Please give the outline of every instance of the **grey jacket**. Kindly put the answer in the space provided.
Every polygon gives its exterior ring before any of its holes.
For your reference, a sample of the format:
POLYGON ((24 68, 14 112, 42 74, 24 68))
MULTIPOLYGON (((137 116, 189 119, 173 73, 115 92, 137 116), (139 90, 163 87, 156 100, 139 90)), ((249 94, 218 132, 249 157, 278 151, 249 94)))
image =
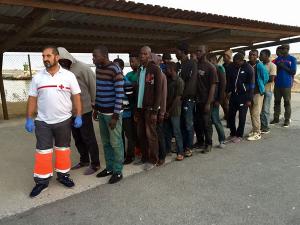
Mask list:
POLYGON ((67 59, 71 61, 72 62, 71 66, 70 71, 74 73, 76 77, 80 87, 81 91, 82 113, 84 114, 88 112, 92 111, 92 103, 94 106, 96 95, 96 78, 95 74, 88 65, 82 62, 75 59, 66 49, 62 47, 58 47, 59 54, 61 59, 67 59))

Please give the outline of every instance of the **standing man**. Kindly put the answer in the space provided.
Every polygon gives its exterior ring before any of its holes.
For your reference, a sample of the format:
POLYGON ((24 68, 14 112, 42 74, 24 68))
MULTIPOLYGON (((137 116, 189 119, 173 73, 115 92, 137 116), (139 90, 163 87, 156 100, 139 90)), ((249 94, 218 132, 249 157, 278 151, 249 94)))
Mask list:
POLYGON ((85 175, 89 175, 94 173, 100 169, 99 150, 94 130, 92 118, 92 107, 94 107, 96 94, 96 80, 94 72, 84 63, 77 60, 63 47, 58 47, 60 57, 59 62, 62 67, 74 73, 79 84, 81 90, 82 114, 83 125, 79 128, 72 127, 72 134, 78 151, 80 155, 80 162, 71 168, 74 169, 78 169, 86 166, 90 166, 84 172, 85 175))
MULTIPOLYGON (((226 80, 226 82, 229 78, 228 77, 228 69, 230 64, 232 64, 232 57, 233 53, 231 49, 229 49, 224 52, 223 61, 224 61, 223 66, 225 68, 226 80)), ((223 109, 224 113, 224 118, 226 121, 228 126, 228 119, 229 101, 230 97, 226 92, 222 102, 220 102, 221 105, 223 109)), ((226 84, 226 89, 227 91, 228 87, 226 84)))
POLYGON ((182 41, 177 47, 176 51, 176 55, 177 59, 181 61, 181 68, 179 72, 179 75, 185 83, 182 99, 181 123, 183 140, 183 145, 186 157, 192 156, 192 152, 194 137, 194 115, 195 101, 197 86, 197 64, 195 60, 188 58, 189 48, 188 44, 182 41))
POLYGON ((241 53, 236 53, 233 59, 233 64, 230 65, 228 69, 228 91, 231 95, 230 94, 229 108, 228 121, 230 129, 230 135, 229 139, 234 143, 239 143, 242 139, 244 132, 245 125, 248 108, 251 104, 253 97, 253 93, 255 85, 255 74, 253 69, 244 59, 245 55, 241 53), (236 127, 236 113, 239 112, 239 124, 237 129, 236 127))
POLYGON ((163 53, 162 58, 163 63, 160 64, 160 67, 163 73, 166 74, 166 67, 169 62, 171 62, 172 58, 170 53, 163 53))
POLYGON ((268 82, 265 86, 265 90, 263 104, 262 110, 260 115, 261 123, 261 134, 265 134, 270 132, 269 124, 270 120, 270 109, 273 92, 274 86, 274 80, 276 76, 277 72, 277 68, 275 64, 274 63, 270 61, 271 52, 267 49, 265 49, 260 52, 260 59, 263 63, 267 69, 269 73, 269 78, 268 82))
POLYGON ((291 89, 293 85, 293 80, 296 73, 297 65, 297 59, 289 54, 289 45, 282 45, 279 51, 280 55, 276 58, 274 62, 277 67, 277 75, 275 80, 274 97, 274 118, 271 124, 279 123, 279 118, 281 111, 281 98, 285 99, 284 100, 284 106, 285 110, 284 117, 284 122, 283 126, 288 128, 290 124, 291 112, 291 89))
POLYGON ((139 60, 137 55, 131 54, 130 53, 129 60, 132 71, 127 73, 125 77, 124 78, 124 83, 125 99, 123 103, 124 110, 123 115, 123 129, 125 134, 128 141, 127 149, 126 154, 126 158, 124 162, 125 165, 130 163, 133 162, 135 154, 135 149, 137 141, 137 136, 136 125, 134 121, 134 108, 136 104, 136 95, 137 77, 137 73, 139 66, 139 60))
POLYGON ((164 126, 165 138, 166 150, 171 153, 171 142, 173 134, 176 141, 176 149, 177 155, 176 160, 181 161, 184 159, 184 153, 182 136, 180 126, 181 104, 181 99, 183 92, 184 87, 184 83, 182 79, 177 75, 176 68, 176 64, 173 62, 169 62, 167 65, 167 105, 166 109, 164 126))
POLYGON ((206 45, 202 45, 197 47, 198 71, 198 75, 196 101, 196 109, 195 114, 196 118, 195 129, 197 137, 197 142, 203 150, 200 152, 205 154, 211 151, 212 147, 212 136, 213 132, 211 115, 212 109, 212 104, 215 99, 216 84, 218 81, 218 77, 216 67, 208 61, 206 57, 208 52, 206 45))
POLYGON ((269 74, 266 68, 258 59, 258 50, 254 49, 256 50, 251 50, 249 53, 249 64, 253 67, 255 74, 255 83, 254 94, 251 106, 250 107, 250 111, 252 126, 252 130, 249 134, 247 140, 252 141, 258 140, 261 139, 261 125, 260 116, 263 104, 264 95, 265 91, 265 86, 269 79, 269 74))
POLYGON ((217 59, 216 55, 208 55, 208 60, 216 67, 217 71, 218 78, 218 82, 216 86, 215 97, 212 108, 212 122, 215 126, 216 130, 218 134, 219 144, 218 148, 224 148, 225 146, 225 135, 223 126, 220 119, 219 112, 220 104, 223 100, 225 97, 226 81, 226 77, 225 70, 223 66, 217 64, 217 59))
MULTIPOLYGON (((167 152, 166 151, 165 137, 163 125, 166 111, 167 91, 167 79, 165 73, 161 71, 161 92, 160 90, 161 95, 161 99, 159 109, 157 124, 157 129, 159 148, 159 160, 156 166, 160 166, 164 164, 167 152)), ((159 59, 156 54, 152 53, 151 54, 152 60, 155 65, 160 66, 159 61, 159 59)))
POLYGON ((142 153, 142 163, 145 163, 144 169, 149 170, 153 168, 158 162, 159 158, 158 159, 159 150, 157 130, 157 121, 158 113, 161 102, 161 85, 162 87, 161 71, 159 67, 153 63, 151 63, 151 50, 149 46, 145 46, 141 48, 140 55, 140 59, 141 67, 139 70, 138 74, 137 107, 135 115, 135 120, 137 123, 138 138, 140 141, 140 145, 142 153))
POLYGON ((44 64, 46 68, 38 73, 32 80, 30 87, 27 109, 27 117, 25 127, 28 132, 33 132, 35 128, 36 140, 37 138, 34 171, 34 180, 36 184, 30 193, 30 197, 35 197, 48 187, 49 182, 53 174, 52 163, 53 147, 56 155, 55 170, 57 173, 57 180, 65 186, 70 188, 75 185, 68 173, 71 167, 70 150, 72 118, 72 99, 75 109, 75 119, 73 125, 76 128, 80 128, 82 124, 80 92, 80 88, 74 74, 60 67, 58 63, 59 59, 59 54, 57 48, 52 46, 48 46, 43 49, 42 55, 44 64), (33 118, 37 108, 37 116, 34 122, 33 118), (54 148, 53 146, 54 139, 54 148))
POLYGON ((97 177, 104 177, 112 175, 108 182, 112 184, 120 181, 123 177, 122 173, 124 157, 124 148, 122 138, 122 116, 121 112, 124 95, 124 91, 123 87, 124 83, 122 71, 118 65, 110 61, 108 57, 108 49, 104 46, 97 46, 93 52, 93 61, 96 67, 96 98, 94 118, 98 115, 100 132, 103 146, 106 163, 106 167, 104 170, 97 174, 97 177))

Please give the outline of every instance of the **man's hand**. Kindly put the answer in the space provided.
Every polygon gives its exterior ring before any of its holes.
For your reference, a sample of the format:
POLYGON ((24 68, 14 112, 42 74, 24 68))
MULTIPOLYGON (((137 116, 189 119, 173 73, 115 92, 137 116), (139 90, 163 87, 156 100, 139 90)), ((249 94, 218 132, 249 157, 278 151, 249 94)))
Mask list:
POLYGON ((207 113, 210 111, 211 107, 209 103, 206 103, 204 108, 204 112, 207 113))
POLYGON ((250 107, 252 103, 250 102, 252 101, 247 101, 246 104, 246 106, 250 107))
POLYGON ((117 119, 116 118, 112 118, 109 124, 109 126, 111 129, 111 130, 115 129, 117 123, 117 119))
POLYGON ((77 117, 76 115, 73 126, 76 128, 80 128, 82 125, 82 117, 78 115, 77 117))
POLYGON ((93 112, 92 116, 95 121, 99 121, 98 115, 98 111, 97 110, 93 110, 93 112))
POLYGON ((156 124, 157 122, 157 114, 151 114, 150 119, 150 121, 152 124, 156 124))
POLYGON ((35 128, 34 121, 32 118, 27 118, 26 120, 25 127, 26 131, 30 133, 32 133, 35 128))

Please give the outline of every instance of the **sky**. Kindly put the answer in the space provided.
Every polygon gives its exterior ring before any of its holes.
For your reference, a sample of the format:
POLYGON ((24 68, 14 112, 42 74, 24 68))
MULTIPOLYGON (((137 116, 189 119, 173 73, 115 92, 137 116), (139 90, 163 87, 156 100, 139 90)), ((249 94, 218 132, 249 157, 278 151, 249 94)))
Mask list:
MULTIPOLYGON (((299 8, 294 4, 295 8, 290 5, 281 4, 280 1, 270 0, 250 0, 252 1, 238 0, 133 0, 134 2, 138 2, 148 4, 164 6, 168 7, 201 12, 228 16, 237 17, 268 22, 286 25, 300 26, 300 17, 299 8), (284 10, 285 5, 287 10, 284 10)), ((300 52, 300 43, 295 43, 290 45, 290 53, 296 53, 300 52)), ((275 52, 275 48, 269 48, 274 54, 275 52)), ((293 0, 289 2, 294 3, 293 0)))
MULTIPOLYGON (((300 18, 299 7, 291 7, 288 5, 284 11, 283 7, 286 4, 282 4, 278 1, 270 0, 253 0, 249 1, 227 0, 134 0, 132 1, 148 4, 164 6, 186 10, 190 10, 221 15, 245 18, 250 19, 274 23, 288 25, 300 26, 300 18)), ((27 53, 21 53, 17 54, 13 53, 6 53, 4 56, 4 63, 3 67, 7 69, 16 68, 14 67, 23 68, 23 63, 27 61, 27 53), (14 56, 18 55, 18 57, 14 56)), ((31 53, 33 67, 38 69, 43 67, 40 54, 31 53)), ((87 63, 92 64, 91 54, 77 54, 74 56, 87 63)), ((294 43, 290 45, 290 53, 300 53, 300 43, 294 43)), ((120 54, 120 58, 128 62, 128 56, 124 54, 120 54)), ((110 58, 112 60, 118 56, 116 55, 111 55, 110 58)), ((273 55, 275 52, 275 47, 270 49, 273 55)))

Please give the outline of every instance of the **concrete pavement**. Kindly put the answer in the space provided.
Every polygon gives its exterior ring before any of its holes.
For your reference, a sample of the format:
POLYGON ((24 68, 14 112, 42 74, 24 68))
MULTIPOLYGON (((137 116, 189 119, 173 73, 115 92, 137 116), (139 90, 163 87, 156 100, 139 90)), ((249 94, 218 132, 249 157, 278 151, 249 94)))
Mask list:
MULTIPOLYGON (((139 173, 142 168, 133 166, 126 167, 125 174, 137 173, 133 176, 129 176, 120 183, 115 185, 101 185, 107 180, 84 176, 76 172, 72 174, 78 184, 74 190, 67 190, 60 186, 53 180, 50 188, 40 198, 32 200, 27 197, 33 184, 31 175, 34 138, 28 134, 24 135, 21 121, 9 126, 0 123, 1 150, 2 154, 0 168, 1 180, 0 193, 1 207, 0 212, 2 216, 11 215, 51 202, 56 202, 1 220, 0 224, 104 224, 212 224, 233 225, 237 224, 250 225, 256 224, 281 225, 300 225, 300 179, 299 175, 300 167, 299 135, 300 125, 300 95, 293 95, 293 115, 292 126, 288 129, 277 126, 273 127, 271 133, 264 136, 262 140, 255 142, 244 141, 238 145, 230 144, 223 150, 215 150, 207 155, 195 154, 192 158, 186 159, 182 162, 175 162, 148 172, 139 173)), ((75 161, 78 154, 73 154, 75 161)), ((248 123, 246 131, 250 131, 248 123)))

